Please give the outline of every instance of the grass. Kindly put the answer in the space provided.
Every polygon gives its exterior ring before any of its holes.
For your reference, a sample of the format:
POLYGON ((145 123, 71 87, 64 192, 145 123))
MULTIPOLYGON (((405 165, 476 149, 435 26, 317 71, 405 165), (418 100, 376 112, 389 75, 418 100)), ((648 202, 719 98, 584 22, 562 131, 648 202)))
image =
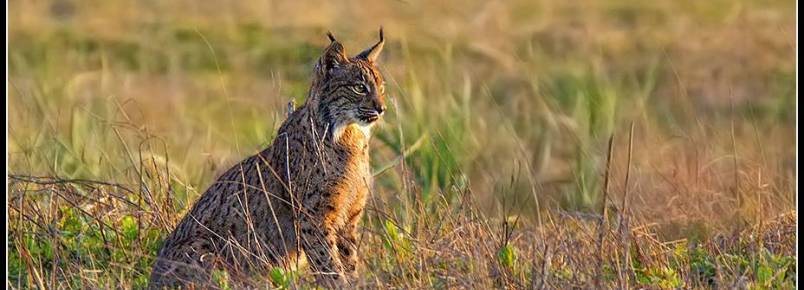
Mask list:
MULTIPOLYGON (((593 3, 448 1, 435 4, 420 1, 348 2, 337 5, 299 2, 261 3, 168 3, 57 1, 13 1, 9 4, 8 153, 8 284, 13 288, 143 288, 159 244, 204 189, 226 168, 270 143, 283 119, 287 101, 303 102, 312 65, 326 42, 325 32, 330 29, 353 54, 373 42, 377 26, 384 25, 389 42, 380 61, 389 94, 389 111, 371 142, 376 184, 361 229, 360 287, 391 288, 796 288, 795 135, 794 1, 711 1, 637 2, 613 0, 593 3)), ((274 269, 264 277, 249 278, 260 287, 307 288, 311 279, 305 269, 274 269)), ((215 272, 221 288, 234 287, 227 279, 239 273, 215 272)))

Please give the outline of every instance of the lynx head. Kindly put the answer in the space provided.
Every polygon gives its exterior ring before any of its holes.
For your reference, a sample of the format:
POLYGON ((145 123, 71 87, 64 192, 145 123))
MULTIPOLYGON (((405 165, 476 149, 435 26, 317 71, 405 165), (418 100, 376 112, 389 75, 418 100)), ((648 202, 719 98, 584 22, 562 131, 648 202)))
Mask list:
POLYGON ((383 48, 384 40, 382 28, 379 29, 379 41, 371 47, 353 57, 348 57, 342 45, 328 32, 330 43, 316 64, 315 73, 308 103, 316 111, 320 121, 326 124, 335 141, 338 140, 346 129, 350 126, 356 125, 368 139, 370 129, 386 111, 384 100, 384 82, 382 76, 376 66, 376 61, 383 48))

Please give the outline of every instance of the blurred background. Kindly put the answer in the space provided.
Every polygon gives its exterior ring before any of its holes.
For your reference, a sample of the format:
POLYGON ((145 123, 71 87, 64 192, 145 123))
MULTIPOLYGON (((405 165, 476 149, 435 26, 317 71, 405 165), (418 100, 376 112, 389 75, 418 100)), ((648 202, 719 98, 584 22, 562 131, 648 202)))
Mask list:
POLYGON ((377 173, 373 200, 402 220, 413 219, 414 204, 457 203, 468 192, 488 216, 518 216, 525 224, 546 211, 580 215, 601 212, 609 136, 613 136, 607 205, 616 212, 627 191, 629 212, 651 226, 665 239, 705 237, 715 232, 732 231, 795 208, 795 1, 434 1, 412 0, 366 1, 123 1, 9 1, 8 156, 10 174, 107 181, 168 196, 176 220, 221 171, 270 144, 291 99, 303 104, 314 63, 328 41, 324 34, 330 30, 352 55, 375 43, 379 26, 384 26, 387 43, 380 61, 389 96, 389 111, 372 140, 372 165, 377 173))

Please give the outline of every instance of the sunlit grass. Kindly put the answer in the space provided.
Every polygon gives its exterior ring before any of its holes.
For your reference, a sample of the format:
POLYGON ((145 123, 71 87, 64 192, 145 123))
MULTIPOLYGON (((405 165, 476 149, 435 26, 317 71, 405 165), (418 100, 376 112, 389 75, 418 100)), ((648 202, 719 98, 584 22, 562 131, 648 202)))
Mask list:
MULTIPOLYGON (((795 188, 795 94, 793 2, 656 2, 608 1, 585 5, 573 3, 449 1, 434 5, 419 1, 326 3, 155 3, 123 2, 17 1, 10 3, 9 93, 9 284, 19 288, 92 288, 110 284, 125 288, 144 286, 159 243, 219 172, 269 144, 283 119, 287 101, 304 102, 312 65, 326 42, 324 33, 331 29, 353 54, 369 43, 377 26, 384 25, 389 41, 381 61, 389 95, 389 112, 374 133, 371 150, 376 184, 363 225, 362 285, 373 287, 425 288, 555 288, 630 285, 634 287, 730 287, 741 283, 760 288, 786 288, 795 283, 796 262, 793 257, 795 188), (603 202, 606 164, 610 158, 609 197, 603 202), (610 224, 599 224, 604 206, 610 224), (613 135, 612 156, 608 156, 608 139, 613 135), (619 208, 628 191, 627 209, 619 208)), ((282 287, 310 282, 304 270, 276 269, 256 280, 282 287)), ((217 273, 221 287, 232 277, 238 273, 217 273)))

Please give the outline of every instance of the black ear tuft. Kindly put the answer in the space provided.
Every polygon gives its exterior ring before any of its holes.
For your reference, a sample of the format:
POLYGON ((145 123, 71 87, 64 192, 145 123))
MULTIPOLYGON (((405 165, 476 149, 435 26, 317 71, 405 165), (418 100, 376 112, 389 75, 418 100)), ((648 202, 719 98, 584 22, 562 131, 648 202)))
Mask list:
POLYGON ((327 35, 331 42, 325 50, 323 54, 316 65, 317 71, 320 75, 325 75, 333 69, 346 62, 347 62, 347 59, 345 51, 343 47, 340 43, 336 41, 332 33, 328 32, 327 35))
POLYGON ((379 38, 378 42, 371 47, 362 52, 356 56, 356 58, 365 59, 370 61, 375 62, 382 50, 384 46, 385 41, 384 40, 383 28, 380 26, 379 33, 379 38))

